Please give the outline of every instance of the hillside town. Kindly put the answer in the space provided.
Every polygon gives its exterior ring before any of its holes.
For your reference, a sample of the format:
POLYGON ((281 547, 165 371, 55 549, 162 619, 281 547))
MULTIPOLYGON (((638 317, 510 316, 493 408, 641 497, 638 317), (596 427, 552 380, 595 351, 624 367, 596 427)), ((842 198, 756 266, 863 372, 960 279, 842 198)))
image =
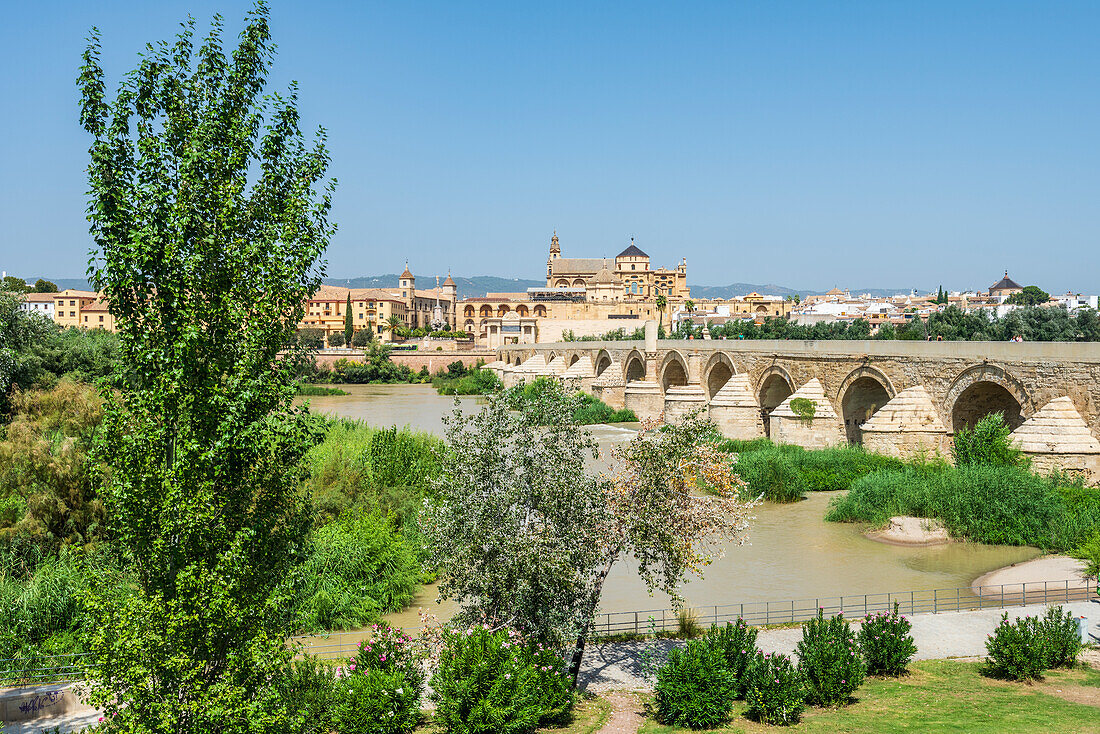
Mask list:
MULTIPOLYGON (((546 266, 546 285, 521 292, 502 292, 462 297, 451 274, 427 277, 432 287, 421 288, 407 262, 395 288, 355 288, 323 284, 308 301, 299 330, 316 332, 326 345, 342 346, 350 309, 351 328, 360 346, 368 339, 397 344, 434 335, 490 349, 510 344, 528 344, 597 337, 618 331, 633 332, 648 319, 657 319, 670 332, 689 326, 710 327, 736 322, 762 323, 768 319, 785 319, 797 325, 868 323, 870 337, 888 324, 896 329, 954 307, 965 313, 982 313, 1000 318, 1023 306, 1064 307, 1071 315, 1082 309, 1098 309, 1098 296, 1073 293, 1050 295, 1036 286, 1022 286, 1005 271, 1001 279, 984 289, 877 296, 836 287, 823 294, 787 296, 754 292, 727 298, 691 299, 686 258, 670 268, 654 267, 648 254, 633 242, 614 258, 565 258, 557 232, 552 235, 546 266)), ((45 316, 63 327, 114 331, 114 322, 102 294, 86 290, 67 289, 60 292, 38 292, 33 284, 25 283, 22 309, 45 316)), ((9 290, 22 281, 5 276, 9 290)), ((709 329, 703 328, 701 338, 709 338, 709 329)))

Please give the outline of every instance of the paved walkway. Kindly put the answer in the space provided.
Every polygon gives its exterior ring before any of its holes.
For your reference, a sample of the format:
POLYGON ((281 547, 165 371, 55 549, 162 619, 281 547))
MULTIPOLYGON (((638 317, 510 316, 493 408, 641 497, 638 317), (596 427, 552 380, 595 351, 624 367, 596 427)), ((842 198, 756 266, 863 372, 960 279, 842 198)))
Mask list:
MULTIPOLYGON (((985 641, 999 623, 1002 613, 1008 612, 1010 618, 1045 615, 1047 606, 1034 606, 916 615, 910 616, 913 637, 918 649, 917 660, 980 656, 986 655, 985 641)), ((683 645, 681 641, 657 640, 645 642, 619 643, 593 646, 586 650, 580 678, 580 687, 596 691, 606 691, 618 689, 648 689, 652 685, 644 669, 647 652, 654 666, 664 660, 673 646, 683 645)), ((776 652, 792 655, 802 634, 800 627, 760 631, 757 642, 758 647, 765 652, 776 652)), ((1100 641, 1100 603, 1088 601, 1062 605, 1068 612, 1088 618, 1088 628, 1094 642, 1100 641)))

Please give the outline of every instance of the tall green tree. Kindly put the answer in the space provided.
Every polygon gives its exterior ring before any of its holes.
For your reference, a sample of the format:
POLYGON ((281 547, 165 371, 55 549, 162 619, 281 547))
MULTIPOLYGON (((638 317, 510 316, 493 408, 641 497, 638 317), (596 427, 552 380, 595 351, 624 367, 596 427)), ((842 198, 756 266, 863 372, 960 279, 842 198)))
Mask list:
POLYGON ((2 290, 8 291, 14 293, 20 294, 25 293, 28 291, 27 285, 23 279, 13 276, 4 276, 3 281, 2 290))
POLYGON ((58 289, 57 285, 51 281, 39 278, 35 283, 33 290, 37 293, 57 293, 58 289))
POLYGON ((1034 306, 1046 304, 1050 299, 1050 294, 1035 285, 1024 286, 1021 292, 1012 294, 1006 299, 1005 303, 1009 304, 1027 306, 1034 306))
POLYGON ((354 330, 352 312, 352 304, 350 295, 350 291, 347 296, 345 309, 344 334, 344 344, 350 346, 352 343, 354 330))
POLYGON ((324 180, 329 160, 323 128, 311 143, 300 130, 296 85, 283 94, 264 92, 274 53, 265 3, 256 2, 232 51, 223 49, 223 20, 215 15, 211 31, 196 49, 194 21, 187 20, 175 40, 147 45, 136 68, 125 76, 112 100, 107 94, 98 31, 92 30, 78 82, 82 96, 81 123, 91 136, 88 216, 97 249, 88 269, 93 286, 104 292, 119 333, 119 371, 103 387, 105 417, 96 452, 112 469, 104 494, 115 537, 128 557, 137 585, 123 597, 95 591, 89 599, 92 700, 111 720, 113 730, 128 732, 272 732, 290 728, 274 690, 288 657, 288 576, 304 555, 309 505, 301 490, 302 457, 314 439, 304 414, 290 406, 295 389, 279 351, 290 344, 307 299, 319 287, 324 268, 320 258, 334 229, 328 219, 333 182, 324 180))

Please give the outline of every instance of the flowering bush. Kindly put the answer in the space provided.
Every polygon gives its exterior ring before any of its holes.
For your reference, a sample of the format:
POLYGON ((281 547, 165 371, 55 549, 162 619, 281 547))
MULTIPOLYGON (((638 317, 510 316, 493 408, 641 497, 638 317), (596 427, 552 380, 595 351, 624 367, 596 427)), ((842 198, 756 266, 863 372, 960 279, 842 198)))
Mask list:
POLYGON ((410 680, 402 670, 359 669, 342 677, 337 684, 334 699, 333 716, 335 727, 341 734, 404 734, 413 730, 419 722, 421 692, 417 681, 410 680))
POLYGON ((899 613, 899 606, 896 601, 892 612, 872 615, 863 622, 858 637, 859 644, 863 654, 868 673, 895 676, 904 674, 917 649, 910 634, 911 622, 899 613))
POLYGON ((1046 615, 1039 623, 1040 631, 1045 641, 1046 658, 1045 665, 1049 668, 1072 667, 1081 648, 1080 636, 1077 620, 1071 612, 1065 612, 1061 606, 1049 608, 1046 615))
POLYGON ((737 679, 726 667, 720 652, 705 639, 688 641, 686 647, 671 650, 667 662, 657 671, 656 694, 656 718, 661 724, 684 726, 695 729, 715 727, 728 720, 737 686, 737 679))
POLYGON ((847 705, 852 693, 861 685, 865 676, 865 664, 859 653, 855 637, 848 622, 842 614, 826 619, 819 608, 817 617, 808 621, 803 628, 803 635, 795 650, 799 659, 798 666, 806 681, 808 702, 824 706, 847 705))
POLYGON ((349 663, 349 668, 352 672, 358 669, 391 671, 399 670, 405 673, 407 677, 418 680, 422 677, 418 667, 412 639, 401 630, 383 623, 371 625, 371 639, 361 642, 356 655, 349 663))
POLYGON ((744 697, 746 683, 745 676, 749 663, 753 660, 756 650, 757 630, 740 618, 734 623, 727 623, 722 627, 712 626, 705 636, 706 643, 718 653, 726 669, 736 680, 736 697, 744 697))
POLYGON ((516 734, 533 731, 537 726, 562 719, 572 705, 571 685, 562 659, 555 653, 539 645, 524 641, 517 632, 510 630, 491 630, 486 624, 468 628, 447 630, 443 634, 437 669, 432 679, 432 699, 438 706, 433 720, 449 732, 460 734, 479 734, 493 732, 516 734))
POLYGON ((995 677, 1017 680, 1031 680, 1041 678, 1046 667, 1047 655, 1046 643, 1037 617, 1024 617, 1009 623, 1007 613, 1004 613, 998 626, 986 643, 988 655, 986 662, 986 672, 995 677))
POLYGON ((748 715, 765 724, 791 725, 798 722, 805 707, 806 691, 804 678, 788 657, 781 654, 764 654, 757 650, 745 673, 745 697, 748 715))

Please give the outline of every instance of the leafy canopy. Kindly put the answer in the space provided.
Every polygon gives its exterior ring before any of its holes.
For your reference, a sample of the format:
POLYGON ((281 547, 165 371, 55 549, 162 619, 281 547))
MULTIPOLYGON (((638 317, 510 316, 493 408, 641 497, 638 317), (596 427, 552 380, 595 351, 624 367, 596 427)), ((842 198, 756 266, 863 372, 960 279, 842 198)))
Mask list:
POLYGON ((222 19, 216 15, 209 35, 196 48, 194 21, 188 20, 173 41, 147 45, 136 68, 126 75, 112 99, 107 93, 97 30, 92 32, 78 81, 82 97, 80 121, 91 137, 88 216, 97 249, 88 268, 93 286, 104 293, 118 329, 120 367, 102 390, 105 416, 96 454, 112 469, 104 494, 114 533, 129 559, 137 587, 122 599, 105 590, 90 597, 93 702, 105 710, 119 731, 273 731, 287 726, 273 690, 288 657, 285 636, 290 627, 285 579, 303 555, 309 519, 302 492, 302 456, 315 439, 304 414, 291 408, 294 386, 278 352, 286 346, 324 272, 319 262, 333 229, 328 220, 332 183, 323 184, 329 159, 322 129, 310 145, 300 130, 296 92, 264 94, 274 53, 266 5, 259 1, 248 15, 235 49, 224 50, 222 19))

